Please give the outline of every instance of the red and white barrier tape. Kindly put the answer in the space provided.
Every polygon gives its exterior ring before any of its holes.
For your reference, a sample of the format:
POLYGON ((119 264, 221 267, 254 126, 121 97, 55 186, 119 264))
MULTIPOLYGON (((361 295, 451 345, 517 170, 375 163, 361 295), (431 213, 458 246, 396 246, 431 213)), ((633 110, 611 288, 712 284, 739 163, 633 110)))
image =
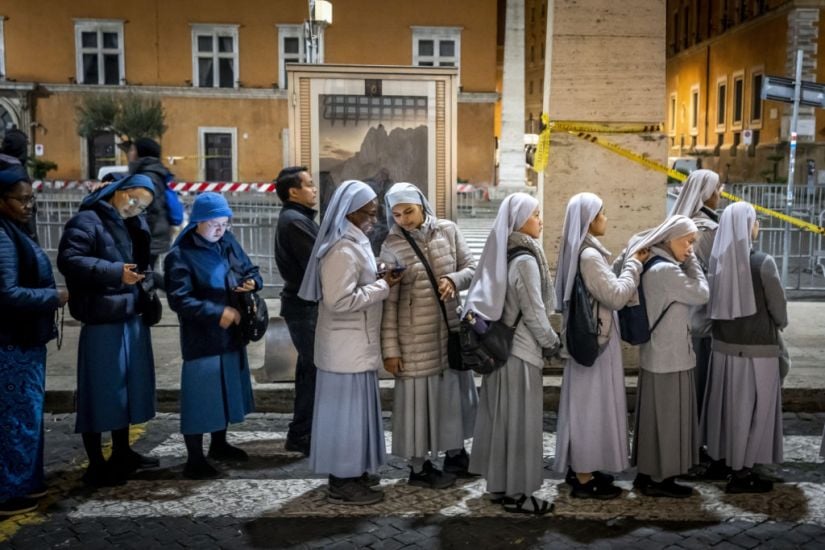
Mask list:
MULTIPOLYGON (((268 193, 275 192, 276 184, 271 182, 170 182, 169 186, 172 190, 184 192, 203 192, 207 191, 222 192, 255 192, 268 193)), ((49 189, 80 189, 87 190, 99 182, 92 180, 37 180, 32 183, 34 190, 49 189)))

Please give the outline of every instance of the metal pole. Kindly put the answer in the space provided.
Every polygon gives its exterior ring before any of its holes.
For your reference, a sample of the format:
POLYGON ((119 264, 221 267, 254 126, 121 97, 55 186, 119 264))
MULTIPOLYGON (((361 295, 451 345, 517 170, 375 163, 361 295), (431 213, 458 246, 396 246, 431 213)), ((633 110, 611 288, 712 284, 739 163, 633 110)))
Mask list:
MULTIPOLYGON (((801 92, 803 50, 799 49, 796 57, 794 97, 790 130, 790 142, 789 163, 786 200, 786 214, 791 217, 793 208, 794 190, 795 163, 797 144, 797 132, 799 107, 801 92)), ((784 243, 783 260, 781 276, 784 287, 788 288, 789 264, 789 260, 791 244, 791 224, 786 222, 784 233, 784 243)))

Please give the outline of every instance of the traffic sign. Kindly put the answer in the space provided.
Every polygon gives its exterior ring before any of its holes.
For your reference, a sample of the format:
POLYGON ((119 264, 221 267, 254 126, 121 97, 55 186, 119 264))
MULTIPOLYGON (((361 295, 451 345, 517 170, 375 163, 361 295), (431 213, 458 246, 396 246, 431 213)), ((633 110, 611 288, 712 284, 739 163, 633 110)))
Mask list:
MULTIPOLYGON (((773 76, 765 76, 763 80, 761 95, 761 99, 790 103, 794 103, 794 95, 795 81, 789 78, 773 76)), ((800 105, 825 108, 825 85, 814 82, 801 81, 800 105)))

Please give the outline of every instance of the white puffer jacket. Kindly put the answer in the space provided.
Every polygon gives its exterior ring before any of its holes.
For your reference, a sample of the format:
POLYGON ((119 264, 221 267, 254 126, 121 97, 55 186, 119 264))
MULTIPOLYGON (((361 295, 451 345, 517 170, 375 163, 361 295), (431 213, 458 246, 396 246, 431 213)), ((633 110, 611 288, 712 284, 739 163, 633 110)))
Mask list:
MULTIPOLYGON (((384 303, 382 326, 382 352, 384 358, 401 357, 404 369, 398 376, 412 378, 434 375, 448 367, 447 352, 447 331, 437 298, 424 267, 403 235, 399 226, 393 225, 382 247, 381 260, 391 266, 402 265, 407 266, 400 283, 391 289, 389 296, 384 303)), ((446 276, 455 284, 457 291, 465 290, 470 284, 476 265, 475 259, 454 222, 428 217, 420 229, 410 233, 427 259, 436 279, 446 276)), ((457 331, 458 319, 456 312, 457 300, 452 300, 445 303, 451 327, 457 331)))

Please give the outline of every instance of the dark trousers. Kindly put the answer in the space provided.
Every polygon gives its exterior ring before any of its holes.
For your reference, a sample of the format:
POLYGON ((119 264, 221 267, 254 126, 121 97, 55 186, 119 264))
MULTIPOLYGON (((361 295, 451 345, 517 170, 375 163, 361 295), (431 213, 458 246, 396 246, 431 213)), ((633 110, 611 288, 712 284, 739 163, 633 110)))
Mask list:
POLYGON ((314 363, 314 345, 317 317, 317 305, 294 298, 282 297, 281 306, 281 314, 287 325, 291 339, 298 353, 295 374, 295 394, 293 419, 289 426, 287 438, 291 440, 297 440, 311 436, 316 379, 316 367, 314 363))
POLYGON ((706 388, 709 375, 712 337, 708 337, 698 338, 693 336, 692 341, 696 360, 695 381, 698 410, 700 417, 703 413, 703 406, 706 388))

